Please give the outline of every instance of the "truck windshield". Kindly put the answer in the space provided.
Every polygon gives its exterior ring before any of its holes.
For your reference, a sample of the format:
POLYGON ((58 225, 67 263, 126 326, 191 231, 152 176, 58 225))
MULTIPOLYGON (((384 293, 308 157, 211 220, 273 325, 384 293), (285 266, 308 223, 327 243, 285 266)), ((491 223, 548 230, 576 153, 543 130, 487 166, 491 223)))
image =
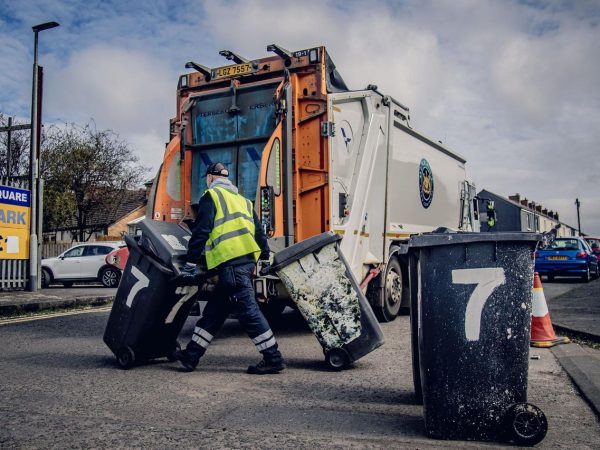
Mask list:
POLYGON ((254 202, 256 196, 261 157, 265 145, 275 128, 275 103, 273 99, 277 84, 269 84, 256 87, 238 89, 235 96, 232 90, 219 93, 205 95, 197 100, 192 110, 194 152, 192 158, 192 191, 191 200, 192 204, 197 203, 206 188, 206 167, 213 162, 222 162, 228 167, 231 181, 238 186, 240 193, 254 202))

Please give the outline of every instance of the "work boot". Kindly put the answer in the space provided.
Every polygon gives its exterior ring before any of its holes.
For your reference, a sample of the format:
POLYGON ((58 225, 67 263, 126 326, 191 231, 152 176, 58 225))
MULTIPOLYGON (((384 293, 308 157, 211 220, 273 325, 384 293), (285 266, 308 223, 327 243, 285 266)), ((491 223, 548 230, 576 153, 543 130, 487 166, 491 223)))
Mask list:
POLYGON ((184 366, 185 371, 190 372, 194 370, 198 364, 201 357, 204 353, 204 349, 198 345, 194 342, 190 342, 186 348, 182 350, 176 350, 174 355, 177 360, 184 366))
POLYGON ((269 361, 263 358, 259 363, 254 365, 250 365, 247 370, 247 373, 252 374, 264 375, 265 374, 273 374, 278 373, 285 369, 286 366, 283 360, 275 361, 269 361))

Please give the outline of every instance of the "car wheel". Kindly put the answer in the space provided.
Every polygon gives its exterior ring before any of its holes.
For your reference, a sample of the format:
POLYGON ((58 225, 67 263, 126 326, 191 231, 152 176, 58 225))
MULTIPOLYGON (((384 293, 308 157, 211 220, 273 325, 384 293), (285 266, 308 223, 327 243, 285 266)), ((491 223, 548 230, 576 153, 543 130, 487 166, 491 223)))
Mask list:
POLYGON ((100 276, 100 280, 104 287, 113 288, 118 286, 120 279, 120 273, 117 268, 107 267, 102 270, 100 276))
POLYGON ((586 269, 586 270, 585 274, 581 277, 584 282, 589 282, 591 278, 591 274, 589 266, 586 269))
POLYGON ((42 288, 46 288, 49 287, 49 286, 52 281, 52 276, 49 270, 44 268, 42 270, 42 277, 41 282, 42 288))
POLYGON ((553 282, 554 280, 554 275, 547 275, 547 279, 549 282, 553 282))
POLYGON ((597 279, 600 278, 600 263, 598 266, 597 264, 595 271, 593 275, 593 279, 597 279))
POLYGON ((73 285, 73 281, 65 281, 63 282, 62 283, 65 288, 71 288, 73 285))

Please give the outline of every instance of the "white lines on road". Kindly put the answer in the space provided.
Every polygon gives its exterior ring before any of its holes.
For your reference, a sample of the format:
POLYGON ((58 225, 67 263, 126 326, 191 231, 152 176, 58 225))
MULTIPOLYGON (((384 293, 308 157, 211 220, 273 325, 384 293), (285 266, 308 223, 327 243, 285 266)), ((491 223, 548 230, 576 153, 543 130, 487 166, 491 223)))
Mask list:
POLYGON ((106 307, 101 307, 82 310, 70 311, 69 312, 51 313, 40 315, 33 316, 29 317, 19 317, 4 319, 0 320, 0 326, 3 325, 27 322, 46 319, 75 315, 91 313, 106 312, 110 311, 111 305, 106 307))

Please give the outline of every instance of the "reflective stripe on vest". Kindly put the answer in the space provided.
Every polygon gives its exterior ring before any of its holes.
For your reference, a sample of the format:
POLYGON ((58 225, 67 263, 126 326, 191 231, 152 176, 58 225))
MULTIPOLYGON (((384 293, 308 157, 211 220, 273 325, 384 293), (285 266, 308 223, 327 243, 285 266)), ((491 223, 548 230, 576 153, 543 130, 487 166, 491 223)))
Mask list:
POLYGON ((208 270, 216 267, 225 262, 251 253, 256 261, 260 253, 260 249, 254 239, 255 229, 252 203, 241 195, 220 187, 207 189, 215 205, 216 211, 213 228, 206 243, 205 252, 208 270))

